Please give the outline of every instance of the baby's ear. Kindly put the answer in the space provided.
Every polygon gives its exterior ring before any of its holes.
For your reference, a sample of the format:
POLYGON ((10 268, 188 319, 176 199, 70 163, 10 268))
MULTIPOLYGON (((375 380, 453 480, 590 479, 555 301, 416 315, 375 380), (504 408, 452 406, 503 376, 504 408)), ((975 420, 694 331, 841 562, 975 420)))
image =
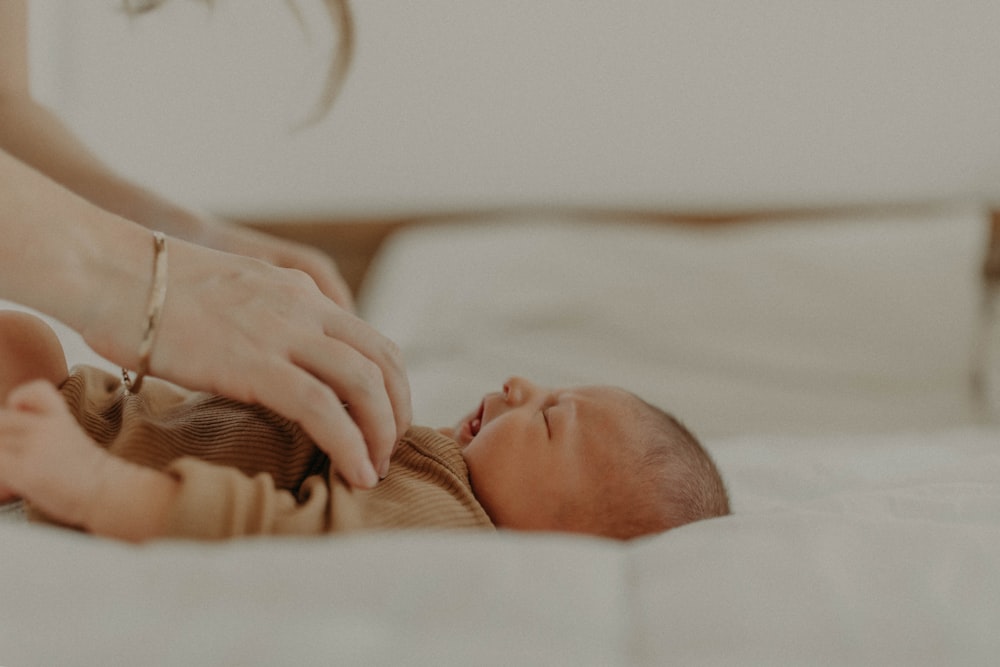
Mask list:
POLYGON ((449 427, 442 427, 435 430, 448 438, 455 439, 454 429, 449 427))

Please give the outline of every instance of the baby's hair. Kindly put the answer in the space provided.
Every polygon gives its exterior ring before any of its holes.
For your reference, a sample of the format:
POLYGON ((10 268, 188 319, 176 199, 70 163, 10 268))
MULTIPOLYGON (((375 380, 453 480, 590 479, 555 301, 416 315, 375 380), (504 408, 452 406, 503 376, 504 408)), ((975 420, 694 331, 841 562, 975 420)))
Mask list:
POLYGON ((622 446, 621 468, 609 474, 607 488, 599 492, 604 498, 596 512, 598 534, 625 540, 665 531, 696 521, 730 514, 728 495, 722 478, 713 460, 698 440, 676 417, 636 397, 637 406, 632 417, 637 423, 640 440, 637 447, 622 446))
MULTIPOLYGON (((314 110, 301 125, 307 125, 317 122, 331 109, 345 81, 354 53, 355 37, 354 22, 348 0, 320 0, 336 29, 338 38, 337 47, 330 64, 324 86, 314 110)), ((162 5, 167 0, 121 0, 123 10, 130 15, 145 13, 162 5)), ((299 23, 304 28, 304 18, 296 0, 285 0, 286 5, 299 23)), ((201 0, 207 4, 212 5, 215 0, 201 0)))

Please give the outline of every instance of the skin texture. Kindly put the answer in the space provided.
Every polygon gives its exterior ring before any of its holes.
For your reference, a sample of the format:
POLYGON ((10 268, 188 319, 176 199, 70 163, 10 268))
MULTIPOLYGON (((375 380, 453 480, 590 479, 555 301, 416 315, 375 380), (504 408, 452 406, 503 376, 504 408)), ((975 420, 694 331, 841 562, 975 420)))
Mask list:
POLYGON ((122 367, 135 368, 152 271, 152 242, 147 227, 168 233, 169 266, 167 298, 150 361, 150 373, 187 387, 264 405, 301 424, 350 484, 369 488, 386 469, 394 445, 411 421, 409 386, 399 348, 353 314, 350 294, 331 260, 316 251, 185 210, 116 175, 92 155, 58 119, 30 96, 26 53, 26 0, 5 0, 0 5, 0 212, 0 295, 52 315, 79 332, 94 350, 122 367))

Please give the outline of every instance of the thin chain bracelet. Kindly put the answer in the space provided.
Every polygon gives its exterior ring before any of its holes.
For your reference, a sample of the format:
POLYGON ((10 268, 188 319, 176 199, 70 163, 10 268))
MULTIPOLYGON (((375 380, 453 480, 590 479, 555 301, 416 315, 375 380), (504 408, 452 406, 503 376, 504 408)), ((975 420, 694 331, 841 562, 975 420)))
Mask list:
POLYGON ((153 232, 154 249, 153 278, 146 314, 144 333, 140 343, 138 352, 139 358, 135 379, 130 379, 128 371, 122 367, 122 380, 126 391, 135 394, 139 392, 144 378, 148 371, 151 354, 160 318, 166 297, 167 287, 167 253, 166 238, 162 232, 153 232))

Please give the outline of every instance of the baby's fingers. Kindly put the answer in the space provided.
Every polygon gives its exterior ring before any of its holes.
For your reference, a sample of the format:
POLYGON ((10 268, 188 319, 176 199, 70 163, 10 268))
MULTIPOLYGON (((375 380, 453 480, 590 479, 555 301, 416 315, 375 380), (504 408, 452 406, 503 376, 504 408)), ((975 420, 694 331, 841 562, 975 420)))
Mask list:
POLYGON ((6 404, 9 409, 19 411, 39 414, 58 411, 66 407, 57 389, 49 382, 45 380, 34 380, 13 389, 7 396, 6 404))

